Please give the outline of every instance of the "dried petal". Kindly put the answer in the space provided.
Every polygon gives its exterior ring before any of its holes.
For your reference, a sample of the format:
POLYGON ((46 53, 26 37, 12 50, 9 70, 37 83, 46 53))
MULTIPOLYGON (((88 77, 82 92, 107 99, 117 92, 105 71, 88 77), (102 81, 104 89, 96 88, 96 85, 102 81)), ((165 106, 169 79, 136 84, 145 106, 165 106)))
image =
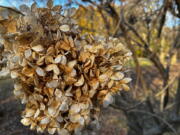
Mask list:
POLYGON ((37 118, 39 116, 40 112, 40 110, 38 108, 34 115, 34 118, 37 118))
POLYGON ((68 103, 67 102, 63 102, 60 106, 59 110, 62 111, 67 111, 69 107, 68 108, 68 103))
POLYGON ((22 85, 18 83, 15 83, 14 85, 14 89, 17 90, 21 90, 22 89, 22 85))
POLYGON ((64 32, 68 32, 70 29, 69 25, 61 25, 60 28, 60 30, 64 32))
POLYGON ((116 71, 117 71, 122 69, 122 66, 120 65, 115 65, 111 67, 116 71))
POLYGON ((22 124, 26 126, 29 126, 31 123, 30 118, 23 118, 21 121, 22 124))
POLYGON ((58 129, 58 134, 61 135, 69 135, 71 134, 67 131, 69 130, 64 129, 60 129, 59 131, 58 129))
POLYGON ((52 71, 57 75, 61 74, 60 73, 60 71, 57 65, 55 64, 51 64, 46 67, 46 71, 52 71))
POLYGON ((49 115, 53 117, 54 115, 55 117, 56 112, 56 108, 52 107, 49 107, 48 110, 49 115))
POLYGON ((50 122, 50 118, 46 117, 44 117, 40 122, 40 124, 48 124, 50 122))
POLYGON ((81 109, 81 106, 78 104, 75 104, 71 105, 69 112, 71 114, 79 113, 81 109))
POLYGON ((56 63, 60 63, 62 59, 62 55, 58 55, 55 59, 54 62, 56 63))
POLYGON ((14 79, 18 77, 20 75, 15 71, 11 71, 11 78, 14 79))
POLYGON ((49 82, 47 82, 46 86, 49 88, 57 88, 59 84, 58 80, 53 80, 49 82))
POLYGON ((77 63, 77 61, 75 60, 68 62, 68 67, 73 68, 77 63))
POLYGON ((108 93, 105 97, 103 101, 103 107, 107 108, 105 107, 107 107, 114 102, 114 101, 113 97, 111 93, 108 93))
POLYGON ((83 85, 85 80, 84 81, 84 76, 82 74, 80 78, 74 85, 77 86, 82 86, 83 85))
POLYGON ((40 76, 45 76, 45 73, 43 69, 39 67, 36 68, 36 73, 40 76))
POLYGON ((56 117, 57 121, 61 123, 62 122, 64 121, 62 116, 60 115, 56 117))
POLYGON ((59 98, 61 98, 63 94, 62 91, 61 91, 58 89, 56 89, 55 92, 55 96, 59 98))
POLYGON ((55 134, 57 128, 48 128, 48 133, 51 134, 55 134))
POLYGON ((59 62, 63 65, 65 65, 67 63, 67 59, 66 56, 63 55, 61 59, 61 62, 59 62))
POLYGON ((27 49, 29 50, 25 50, 24 54, 25 56, 25 58, 29 58, 32 54, 32 53, 31 49, 27 49))
POLYGON ((26 110, 25 118, 26 117, 30 117, 34 115, 35 111, 36 110, 30 109, 26 110))
POLYGON ((130 78, 125 78, 120 81, 122 83, 128 83, 132 81, 132 79, 130 78))
POLYGON ((36 45, 38 46, 33 46, 32 49, 33 50, 37 52, 42 52, 44 49, 45 48, 41 45, 36 45))
POLYGON ((120 80, 124 78, 124 74, 120 72, 116 72, 115 74, 111 76, 111 79, 116 81, 120 80))

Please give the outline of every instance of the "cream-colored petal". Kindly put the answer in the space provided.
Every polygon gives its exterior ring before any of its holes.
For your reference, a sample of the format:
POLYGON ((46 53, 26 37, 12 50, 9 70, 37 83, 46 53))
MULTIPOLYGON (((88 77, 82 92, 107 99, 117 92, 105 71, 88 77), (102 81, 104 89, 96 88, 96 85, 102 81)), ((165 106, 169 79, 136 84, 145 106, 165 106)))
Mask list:
POLYGON ((107 108, 105 107, 107 107, 114 102, 114 99, 111 93, 108 93, 103 100, 103 107, 107 108))
POLYGON ((115 74, 111 76, 111 79, 116 81, 120 80, 124 78, 124 74, 120 72, 116 72, 115 74))
POLYGON ((58 132, 59 135, 70 135, 69 131, 66 129, 59 129, 58 132))
POLYGON ((40 124, 48 124, 50 122, 50 118, 48 117, 44 117, 40 122, 40 124))
POLYGON ((36 73, 40 76, 45 76, 46 73, 45 72, 42 68, 38 67, 36 69, 36 73))
POLYGON ((25 58, 29 58, 32 54, 32 53, 31 49, 27 49, 29 50, 25 50, 24 54, 25 56, 25 58))
POLYGON ((53 80, 51 81, 46 83, 46 86, 49 88, 57 88, 59 84, 58 80, 53 80))
POLYGON ((69 25, 61 25, 60 28, 60 30, 64 32, 68 32, 70 29, 69 25))
POLYGON ((84 81, 84 76, 82 74, 81 76, 77 82, 73 84, 76 86, 82 86, 83 85, 85 80, 84 81))
POLYGON ((36 45, 38 46, 33 46, 32 49, 33 50, 37 52, 42 52, 44 49, 45 48, 41 45, 36 45))
POLYGON ((30 118, 23 118, 21 121, 22 124, 26 126, 29 126, 31 123, 30 118))

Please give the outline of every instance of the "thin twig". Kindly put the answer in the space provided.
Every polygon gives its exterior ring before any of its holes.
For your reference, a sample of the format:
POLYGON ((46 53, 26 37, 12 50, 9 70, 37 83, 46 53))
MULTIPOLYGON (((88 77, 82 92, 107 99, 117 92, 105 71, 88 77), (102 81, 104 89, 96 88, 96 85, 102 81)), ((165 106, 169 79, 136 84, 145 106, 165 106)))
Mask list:
POLYGON ((149 112, 136 110, 132 110, 128 112, 132 112, 143 113, 151 116, 154 117, 158 118, 160 120, 165 124, 173 131, 175 135, 179 135, 178 134, 177 132, 169 122, 155 114, 153 114, 149 112))
POLYGON ((172 85, 177 78, 177 76, 176 76, 172 79, 171 80, 165 87, 162 87, 164 88, 160 90, 155 96, 157 97, 161 95, 165 90, 166 92, 166 89, 172 85))

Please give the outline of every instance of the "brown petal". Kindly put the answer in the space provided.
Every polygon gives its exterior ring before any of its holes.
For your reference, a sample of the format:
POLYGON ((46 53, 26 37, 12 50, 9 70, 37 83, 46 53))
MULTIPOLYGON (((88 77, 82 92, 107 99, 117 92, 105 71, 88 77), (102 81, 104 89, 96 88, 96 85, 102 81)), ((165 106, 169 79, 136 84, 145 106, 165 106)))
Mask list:
POLYGON ((29 77, 33 77, 34 73, 34 69, 25 67, 25 68, 22 69, 22 73, 27 76, 29 77))

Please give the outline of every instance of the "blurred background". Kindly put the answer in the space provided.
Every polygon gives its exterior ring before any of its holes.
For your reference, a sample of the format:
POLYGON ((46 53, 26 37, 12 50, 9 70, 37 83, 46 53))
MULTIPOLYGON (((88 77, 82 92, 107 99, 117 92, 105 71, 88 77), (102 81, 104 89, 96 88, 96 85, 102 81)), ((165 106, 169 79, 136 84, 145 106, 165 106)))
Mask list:
MULTIPOLYGON (((118 95, 116 97, 115 103, 107 109, 103 109, 100 121, 100 125, 94 129, 88 128, 88 134, 97 135, 180 135, 180 116, 179 112, 180 108, 180 0, 54 0, 54 5, 62 5, 64 11, 69 8, 76 8, 76 13, 73 17, 76 21, 83 34, 89 33, 95 35, 109 37, 116 37, 133 53, 132 58, 126 65, 129 71, 128 74, 133 80, 130 85, 131 89, 128 91, 123 91, 118 95)), ((13 83, 7 74, 4 71, 4 66, 6 62, 1 55, 3 51, 3 46, 0 39, 0 71, 6 74, 0 75, 0 135, 37 135, 37 133, 29 130, 20 124, 20 114, 23 107, 20 103, 13 95, 13 83)), ((45 7, 47 2, 46 0, 0 0, 0 26, 4 21, 4 20, 17 18, 21 13, 19 6, 25 4, 30 7, 35 1, 39 7, 45 7)))

